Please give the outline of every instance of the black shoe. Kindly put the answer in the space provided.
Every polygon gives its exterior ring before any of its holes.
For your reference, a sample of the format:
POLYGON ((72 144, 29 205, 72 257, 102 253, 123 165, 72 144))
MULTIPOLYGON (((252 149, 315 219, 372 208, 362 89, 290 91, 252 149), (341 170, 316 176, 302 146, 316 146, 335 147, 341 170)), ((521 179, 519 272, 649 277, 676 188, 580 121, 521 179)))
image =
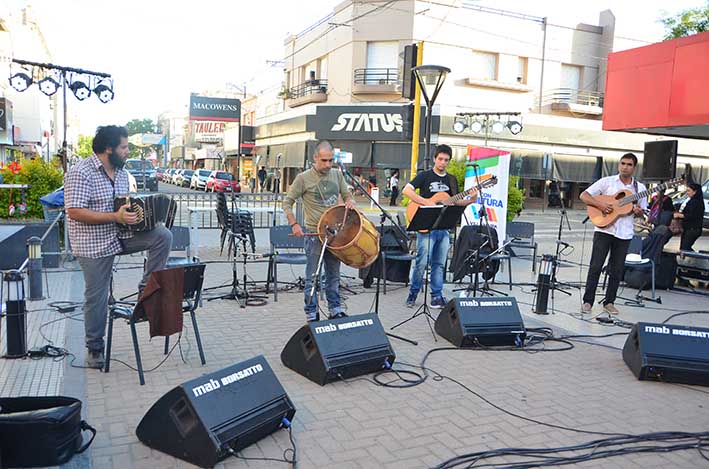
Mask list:
POLYGON ((336 314, 329 317, 329 319, 336 319, 348 317, 346 313, 342 312, 340 312, 336 314))
POLYGON ((105 363, 104 350, 93 350, 89 349, 87 352, 86 363, 86 368, 99 369, 103 369, 105 363))

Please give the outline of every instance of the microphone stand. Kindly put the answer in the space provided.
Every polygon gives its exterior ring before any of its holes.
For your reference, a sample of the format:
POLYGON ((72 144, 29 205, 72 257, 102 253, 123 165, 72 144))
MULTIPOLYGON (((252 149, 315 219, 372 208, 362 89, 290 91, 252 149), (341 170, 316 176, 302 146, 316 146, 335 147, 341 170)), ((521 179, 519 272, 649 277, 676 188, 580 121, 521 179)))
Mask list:
POLYGON ((557 269, 560 264, 560 256, 562 255, 562 251, 567 248, 570 244, 561 241, 564 221, 565 219, 568 230, 571 231, 571 227, 565 207, 564 202, 564 192, 560 190, 560 219, 556 243, 556 250, 552 268, 551 285, 552 305, 554 300, 554 291, 558 290, 568 296, 572 295, 561 287, 559 285, 569 288, 577 288, 572 285, 562 282, 558 282, 556 274, 557 269), (563 250, 561 247, 563 245, 563 250))
MULTIPOLYGON (((491 243, 492 238, 485 203, 485 199, 482 186, 480 184, 478 170, 479 166, 477 163, 473 163, 475 181, 478 191, 478 196, 481 202, 478 216, 479 224, 478 232, 482 235, 483 219, 485 224, 488 243, 491 243)), ((475 271, 473 289, 473 297, 477 297, 477 292, 479 277, 479 273, 482 267, 487 270, 488 255, 481 260, 486 264, 481 267, 480 250, 484 245, 483 243, 475 252, 475 259, 474 263, 475 267, 475 271)))
POLYGON ((283 153, 278 153, 277 157, 276 172, 275 170, 274 181, 275 186, 274 189, 274 195, 273 218, 273 222, 272 227, 277 225, 276 218, 277 220, 278 202, 278 198, 280 190, 280 161, 283 153))
MULTIPOLYGON (((339 165, 342 172, 346 179, 349 179, 381 212, 379 229, 380 235, 380 241, 383 234, 385 219, 390 220, 392 224, 404 239, 408 239, 408 234, 394 219, 391 214, 380 205, 378 201, 373 198, 363 187, 355 177, 349 173, 343 163, 341 161, 339 165)), ((379 305, 380 283, 379 278, 378 278, 375 296, 375 315, 379 315, 378 309, 379 305)), ((416 341, 387 332, 386 335, 412 344, 413 345, 419 345, 416 341)), ((383 275, 387 275, 385 271, 383 275)))

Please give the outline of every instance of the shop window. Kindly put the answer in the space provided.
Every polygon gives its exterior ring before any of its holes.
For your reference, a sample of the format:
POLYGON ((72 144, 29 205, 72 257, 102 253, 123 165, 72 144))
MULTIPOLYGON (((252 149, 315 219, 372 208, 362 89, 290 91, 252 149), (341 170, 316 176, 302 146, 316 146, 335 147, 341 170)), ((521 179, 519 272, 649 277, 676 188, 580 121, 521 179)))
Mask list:
POLYGON ((544 194, 544 189, 545 181, 541 180, 534 179, 530 180, 529 191, 529 198, 542 198, 544 194))

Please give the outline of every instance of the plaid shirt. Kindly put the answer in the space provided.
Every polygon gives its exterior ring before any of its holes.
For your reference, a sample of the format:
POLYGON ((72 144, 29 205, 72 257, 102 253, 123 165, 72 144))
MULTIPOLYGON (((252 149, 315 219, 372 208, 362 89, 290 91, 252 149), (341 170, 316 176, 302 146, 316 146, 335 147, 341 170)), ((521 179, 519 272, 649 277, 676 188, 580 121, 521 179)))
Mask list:
MULTIPOLYGON (((129 191, 129 181, 127 172, 122 169, 117 169, 114 176, 115 180, 111 181, 98 157, 95 154, 73 166, 65 176, 64 184, 65 202, 65 208, 84 208, 98 212, 114 212, 114 200, 116 196, 127 195, 129 191)), ((132 233, 126 230, 119 230, 119 226, 115 223, 89 224, 68 218, 69 236, 73 254, 80 257, 99 258, 117 254, 123 250, 120 240, 131 237, 132 233)))

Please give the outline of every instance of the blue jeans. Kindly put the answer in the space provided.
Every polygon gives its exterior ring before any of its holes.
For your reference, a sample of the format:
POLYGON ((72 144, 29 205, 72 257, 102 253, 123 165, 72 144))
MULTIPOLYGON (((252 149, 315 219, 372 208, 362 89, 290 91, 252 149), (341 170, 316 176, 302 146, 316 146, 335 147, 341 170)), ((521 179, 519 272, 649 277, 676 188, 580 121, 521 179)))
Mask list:
POLYGON ((415 266, 412 272, 409 296, 416 297, 423 286, 423 279, 427 264, 430 258, 430 286, 431 298, 441 297, 443 286, 445 265, 450 243, 448 230, 435 230, 428 233, 417 233, 417 254, 415 266))
MULTIPOLYGON (((314 319, 317 313, 318 307, 318 294, 316 289, 315 293, 311 299, 310 294, 313 282, 313 274, 316 272, 322 247, 322 244, 319 238, 314 236, 308 236, 305 241, 305 252, 307 259, 305 274, 304 301, 304 310, 309 320, 314 319)), ((342 312, 339 290, 340 272, 340 262, 333 254, 326 250, 324 257, 322 270, 325 274, 325 293, 328 303, 328 308, 330 315, 335 315, 342 312)))

